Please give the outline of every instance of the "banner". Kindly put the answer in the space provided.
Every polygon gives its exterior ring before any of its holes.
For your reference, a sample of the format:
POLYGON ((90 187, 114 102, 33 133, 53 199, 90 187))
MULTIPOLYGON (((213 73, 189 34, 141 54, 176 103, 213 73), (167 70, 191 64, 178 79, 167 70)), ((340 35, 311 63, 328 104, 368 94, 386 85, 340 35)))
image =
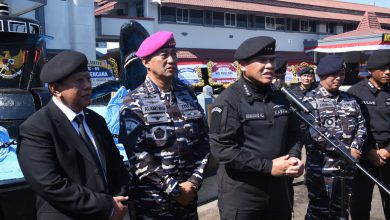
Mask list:
POLYGON ((193 87, 200 87, 204 86, 204 81, 202 78, 201 68, 205 68, 207 66, 204 64, 188 64, 186 65, 178 65, 178 77, 182 82, 193 87))
POLYGON ((93 60, 88 62, 88 70, 90 74, 91 77, 92 87, 95 87, 101 84, 111 80, 115 80, 115 76, 114 69, 111 62, 110 62, 106 60, 93 60))
POLYGON ((240 70, 237 62, 231 63, 214 63, 210 60, 207 65, 208 66, 209 80, 209 84, 212 86, 222 86, 226 88, 233 83, 239 79, 240 75, 240 70))

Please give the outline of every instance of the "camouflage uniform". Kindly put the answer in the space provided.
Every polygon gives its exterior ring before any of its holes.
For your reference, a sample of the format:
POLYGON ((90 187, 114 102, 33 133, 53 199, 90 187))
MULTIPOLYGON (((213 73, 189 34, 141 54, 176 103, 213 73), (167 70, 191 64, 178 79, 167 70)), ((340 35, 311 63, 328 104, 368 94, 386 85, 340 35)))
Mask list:
MULTIPOLYGON (((310 127, 307 132, 308 138, 308 143, 306 147, 307 153, 305 182, 308 190, 309 201, 306 219, 341 219, 341 215, 340 178, 340 171, 344 169, 345 185, 346 190, 345 192, 346 210, 349 205, 349 196, 351 192, 351 186, 355 169, 344 162, 325 140, 321 137, 310 127)), ((309 92, 303 99, 310 107, 311 111, 317 115, 317 119, 315 123, 316 128, 323 132, 329 138, 344 148, 357 148, 360 152, 366 135, 366 129, 364 125, 364 119, 361 113, 359 105, 353 97, 341 91, 336 94, 329 93, 323 86, 319 85, 316 89, 309 92)), ((347 209, 346 214, 348 215, 347 209)))
POLYGON ((192 92, 184 84, 174 79, 171 91, 167 92, 160 91, 156 85, 147 77, 144 83, 125 97, 120 116, 120 140, 124 145, 129 158, 131 173, 133 179, 132 190, 134 198, 135 212, 137 219, 197 219, 197 207, 196 200, 188 206, 184 207, 177 203, 173 197, 172 192, 178 183, 188 181, 192 182, 198 190, 202 182, 204 170, 208 161, 209 149, 207 130, 204 120, 204 113, 192 92))

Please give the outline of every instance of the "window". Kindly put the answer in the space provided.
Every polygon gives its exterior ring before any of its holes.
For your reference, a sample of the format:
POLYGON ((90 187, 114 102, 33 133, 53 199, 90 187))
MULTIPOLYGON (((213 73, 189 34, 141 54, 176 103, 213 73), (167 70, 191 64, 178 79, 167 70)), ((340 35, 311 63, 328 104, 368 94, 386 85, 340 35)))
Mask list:
POLYGON ((285 19, 283 18, 276 18, 276 30, 287 30, 285 23, 285 19))
POLYGON ((255 16, 255 28, 262 29, 266 28, 265 27, 265 17, 261 16, 255 16))
POLYGON ((0 20, 0 31, 4 32, 2 31, 4 31, 3 20, 0 20))
POLYGON ((136 16, 139 17, 144 17, 144 14, 143 1, 139 2, 136 2, 136 16))
POLYGON ((237 25, 238 27, 242 27, 246 28, 247 26, 247 15, 239 14, 237 14, 237 25))
POLYGON ((308 20, 300 20, 300 31, 303 32, 310 32, 311 30, 310 25, 308 20))
POLYGON ((31 24, 30 22, 29 27, 29 33, 32 34, 39 34, 39 25, 37 24, 31 24))
POLYGON ((176 22, 181 23, 189 23, 189 10, 187 9, 180 8, 176 8, 176 22))
POLYGON ((390 26, 387 26, 383 25, 382 28, 388 30, 390 30, 390 26))
POLYGON ((172 7, 161 7, 161 21, 174 22, 176 22, 176 9, 172 7))
POLYGON ((249 15, 248 18, 248 27, 251 28, 255 28, 255 16, 253 15, 249 15))
POLYGON ((204 24, 212 24, 212 12, 210 11, 204 11, 204 24))
POLYGON ((355 30, 357 27, 357 25, 352 23, 344 23, 343 26, 343 32, 347 32, 355 30))
POLYGON ((203 24, 203 11, 201 10, 190 10, 190 23, 195 24, 203 24))
POLYGON ((25 22, 15 21, 9 20, 8 22, 8 26, 9 32, 10 32, 27 33, 27 29, 26 24, 25 22))
POLYGON ((300 31, 300 21, 295 19, 292 19, 292 30, 295 31, 300 31))
POLYGON ((266 23, 265 25, 265 29, 269 29, 274 30, 276 29, 276 24, 275 17, 270 17, 266 16, 265 19, 266 23))
POLYGON ((213 13, 212 19, 213 17, 213 25, 225 26, 224 25, 224 13, 222 12, 213 12, 212 15, 213 13))
POLYGON ((232 13, 226 13, 228 12, 224 13, 225 19, 225 26, 227 26, 236 27, 236 14, 232 13))
POLYGON ((317 30, 317 21, 310 21, 309 23, 311 31, 310 29, 310 32, 316 32, 317 30))
POLYGON ((335 29, 335 23, 327 23, 326 26, 326 33, 334 33, 335 29))

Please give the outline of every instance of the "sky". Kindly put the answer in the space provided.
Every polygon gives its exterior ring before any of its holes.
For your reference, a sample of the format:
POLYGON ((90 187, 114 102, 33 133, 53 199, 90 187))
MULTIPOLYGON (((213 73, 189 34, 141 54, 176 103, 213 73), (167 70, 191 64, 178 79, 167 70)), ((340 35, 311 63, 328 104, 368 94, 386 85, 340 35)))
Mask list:
POLYGON ((384 7, 390 8, 390 0, 339 0, 337 1, 350 2, 362 4, 374 5, 384 7))

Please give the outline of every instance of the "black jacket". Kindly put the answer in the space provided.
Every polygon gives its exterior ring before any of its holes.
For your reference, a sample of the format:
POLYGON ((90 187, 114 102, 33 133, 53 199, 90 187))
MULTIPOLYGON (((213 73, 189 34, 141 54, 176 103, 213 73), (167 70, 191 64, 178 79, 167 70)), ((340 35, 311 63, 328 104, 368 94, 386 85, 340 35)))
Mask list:
POLYGON ((65 115, 51 100, 47 105, 27 119, 20 127, 17 153, 20 166, 26 180, 37 195, 36 207, 37 207, 37 219, 58 219, 62 220, 79 219, 108 219, 113 207, 113 195, 127 195, 128 190, 129 178, 121 157, 103 118, 93 111, 85 109, 85 119, 93 135, 100 152, 103 166, 106 170, 108 187, 106 188, 96 163, 69 120, 65 115))
POLYGON ((259 90, 242 78, 226 89, 216 100, 211 111, 210 143, 213 156, 219 161, 218 177, 219 205, 224 218, 229 219, 236 209, 261 210, 269 201, 270 197, 278 197, 287 201, 285 187, 282 177, 274 177, 270 175, 273 159, 287 154, 299 158, 301 153, 301 139, 299 122, 295 115, 289 111, 289 103, 282 93, 273 90, 270 85, 259 90))

